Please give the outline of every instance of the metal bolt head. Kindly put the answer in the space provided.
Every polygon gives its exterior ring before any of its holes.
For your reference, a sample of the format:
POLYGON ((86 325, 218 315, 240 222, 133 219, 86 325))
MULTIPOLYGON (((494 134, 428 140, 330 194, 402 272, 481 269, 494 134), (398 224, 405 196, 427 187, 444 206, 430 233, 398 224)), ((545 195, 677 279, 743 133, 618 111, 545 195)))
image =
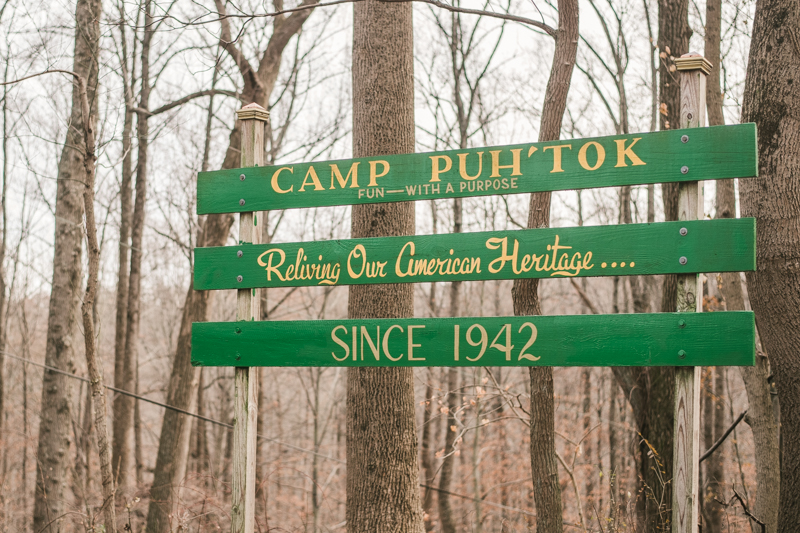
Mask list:
POLYGON ((678 355, 680 359, 685 359, 686 355, 686 352, 683 350, 679 350, 678 355))
POLYGON ((237 253, 237 257, 241 258, 243 255, 243 254, 242 250, 238 250, 237 253))
POLYGON ((243 174, 240 174, 240 181, 244 181, 246 178, 247 177, 243 174))
MULTIPOLYGON (((681 169, 681 173, 684 174, 688 174, 689 170, 688 166, 682 166, 681 169)), ((241 205, 243 205, 244 200, 241 200, 241 205)))
POLYGON ((240 199, 239 201, 239 205, 242 206, 246 205, 245 204, 245 200, 244 199, 240 199))
POLYGON ((681 138, 681 142, 685 144, 686 142, 687 144, 689 140, 689 136, 687 135, 682 135, 681 138))
POLYGON ((235 333, 240 334, 242 331, 240 327, 236 327, 235 329, 235 333))
POLYGON ((686 321, 682 319, 680 319, 678 324, 680 328, 685 328, 686 326, 686 321))
MULTIPOLYGON (((681 236, 685 236, 689 233, 688 232, 687 228, 683 227, 679 230, 681 236)), ((241 255, 240 256, 241 258, 241 255)))
POLYGON ((686 257, 685 256, 681 256, 679 259, 679 263, 682 265, 686 265, 688 261, 686 257))
POLYGON ((241 282, 243 281, 243 277, 242 275, 238 275, 237 278, 237 282, 241 282))

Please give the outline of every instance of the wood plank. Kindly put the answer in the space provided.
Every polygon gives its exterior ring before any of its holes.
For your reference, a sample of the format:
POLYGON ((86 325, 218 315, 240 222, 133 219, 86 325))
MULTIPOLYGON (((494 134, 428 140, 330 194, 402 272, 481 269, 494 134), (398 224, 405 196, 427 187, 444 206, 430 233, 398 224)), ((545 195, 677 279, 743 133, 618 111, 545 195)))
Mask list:
MULTIPOLYGON (((696 533, 700 522, 698 485, 699 481, 700 390, 701 384, 700 363, 693 367, 677 368, 675 374, 673 468, 672 511, 672 533, 696 533)), ((686 54, 675 61, 680 74, 681 92, 680 131, 692 138, 697 132, 710 130, 705 127, 706 99, 706 78, 710 64, 697 54, 686 54)), ((677 280, 677 312, 682 313, 702 314, 702 285, 697 274, 680 274, 677 280)), ((703 191, 697 180, 679 184, 679 221, 693 221, 703 217, 703 191)))
POLYGON ((284 367, 327 366, 638 366, 754 365, 755 326, 753 312, 719 312, 702 314, 659 313, 655 314, 436 318, 380 319, 212 323, 194 323, 192 331, 192 364, 200 366, 280 366, 284 367))
POLYGON ((413 154, 390 155, 378 157, 206 172, 198 174, 197 213, 202 214, 389 202, 605 187, 653 183, 752 177, 757 175, 756 130, 754 123, 698 129, 683 143, 681 137, 686 134, 677 130, 616 136, 413 154))
MULTIPOLYGON (((232 498, 231 529, 232 533, 253 533, 255 524, 255 492, 258 398, 256 369, 237 366, 234 372, 234 412, 232 478, 232 498)), ((246 167, 264 165, 264 145, 265 125, 269 119, 268 112, 256 104, 249 104, 237 112, 237 116, 241 121, 241 164, 246 167)), ((260 319, 260 300, 251 288, 237 290, 237 321, 247 322, 260 319)), ((260 244, 261 232, 256 213, 249 211, 240 213, 239 222, 239 243, 260 244)))
POLYGON ((706 272, 745 271, 755 270, 755 219, 720 219, 716 220, 570 228, 554 228, 445 235, 382 238, 204 248, 195 249, 194 285, 196 290, 327 285, 341 285, 499 279, 635 275, 706 272), (309 276, 307 267, 320 264, 309 276), (553 253, 558 254, 558 261, 553 266, 553 253), (566 268, 557 268, 563 257, 566 268), (551 249, 557 242, 559 250, 551 249))

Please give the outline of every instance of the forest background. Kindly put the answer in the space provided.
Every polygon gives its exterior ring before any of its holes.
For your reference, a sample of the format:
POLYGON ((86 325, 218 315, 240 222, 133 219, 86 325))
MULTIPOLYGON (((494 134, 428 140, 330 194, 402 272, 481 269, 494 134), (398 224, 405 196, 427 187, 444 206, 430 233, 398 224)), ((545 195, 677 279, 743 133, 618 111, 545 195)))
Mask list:
MULTIPOLYGON (((197 297, 190 285, 194 246, 236 242, 231 223, 195 216, 196 172, 239 165, 234 111, 253 101, 268 109, 267 163, 347 158, 353 154, 352 6, 300 4, 301 10, 279 15, 284 2, 38 1, 5 0, 0 6, 0 52, 4 83, 51 70, 50 74, 2 86, 2 238, 0 279, 0 531, 90 531, 103 522, 105 473, 98 449, 86 360, 80 310, 90 258, 81 244, 86 226, 70 172, 68 155, 83 142, 75 112, 72 71, 88 79, 97 155, 94 207, 99 255, 97 296, 91 307, 99 361, 107 384, 139 397, 108 392, 108 433, 118 527, 141 531, 204 531, 230 528, 233 368, 188 368, 186 326, 194 319, 233 321, 236 307, 232 291, 197 297), (44 364, 77 377, 43 372, 44 364), (163 404, 201 415, 188 417, 163 404)), ((719 56, 709 82, 721 99, 708 105, 710 123, 740 122, 756 3, 750 0, 661 3, 648 0, 581 0, 580 40, 561 130, 562 139, 653 131, 678 125, 666 94, 677 87, 674 57, 690 50, 719 56), (661 39, 668 34, 681 36, 672 48, 661 39), (669 12, 682 24, 670 29, 669 12)), ((548 2, 456 2, 455 12, 430 3, 413 4, 415 151, 522 143, 537 139, 555 43, 546 29, 559 27, 557 6, 548 2)), ((526 531, 537 526, 530 458, 530 384, 527 368, 414 369, 422 519, 426 531, 526 531)), ((669 477, 663 463, 672 452, 644 432, 623 378, 608 368, 555 368, 553 430, 565 531, 665 531, 670 525, 669 477)), ((333 531, 346 529, 346 370, 333 368, 260 369, 256 531, 333 531)), ((735 421, 744 419, 702 465, 701 498, 704 531, 760 531, 759 520, 777 532, 777 455, 762 455, 751 394, 760 391, 761 408, 776 396, 762 351, 759 366, 750 373, 724 368, 703 370, 701 450, 709 449, 735 421)), ((665 306, 661 278, 616 278, 541 281, 539 295, 543 314, 658 312, 665 306)), ((556 227, 661 221, 669 218, 670 200, 659 185, 553 193, 550 224, 556 227)), ((525 228, 527 195, 417 202, 415 220, 417 234, 525 228)), ((511 281, 414 285, 414 316, 513 315, 511 281)), ((263 290, 262 318, 274 321, 347 317, 348 294, 342 287, 263 290)), ((350 207, 267 212, 264 238, 280 242, 350 237, 350 207)), ((749 308, 743 276, 706 274, 704 310, 749 308), (746 294, 734 302, 724 289, 741 284, 746 294)), ((738 186, 705 182, 705 217, 738 216, 738 186)), ((777 414, 757 411, 775 427, 777 414)))

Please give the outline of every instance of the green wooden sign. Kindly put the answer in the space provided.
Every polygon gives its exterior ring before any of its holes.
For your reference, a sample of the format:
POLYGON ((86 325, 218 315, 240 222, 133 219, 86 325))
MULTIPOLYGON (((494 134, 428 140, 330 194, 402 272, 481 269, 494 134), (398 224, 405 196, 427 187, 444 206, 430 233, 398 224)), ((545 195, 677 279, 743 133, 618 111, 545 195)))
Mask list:
POLYGON ((471 317, 448 319, 429 318, 209 323, 194 323, 192 330, 192 364, 196 366, 473 366, 660 366, 753 365, 755 354, 755 325, 753 312, 725 312, 721 313, 682 313, 497 317, 471 317))
POLYGON ((757 175, 756 128, 754 123, 728 126, 559 141, 414 154, 389 155, 367 158, 216 171, 198 173, 197 214, 245 212, 279 209, 390 202, 604 187, 653 183, 753 177, 757 175))
POLYGON ((327 241, 206 248, 195 249, 194 286, 197 290, 321 285, 326 286, 364 284, 529 278, 548 278, 737 271, 755 270, 755 219, 748 218, 571 228, 545 229, 327 241))

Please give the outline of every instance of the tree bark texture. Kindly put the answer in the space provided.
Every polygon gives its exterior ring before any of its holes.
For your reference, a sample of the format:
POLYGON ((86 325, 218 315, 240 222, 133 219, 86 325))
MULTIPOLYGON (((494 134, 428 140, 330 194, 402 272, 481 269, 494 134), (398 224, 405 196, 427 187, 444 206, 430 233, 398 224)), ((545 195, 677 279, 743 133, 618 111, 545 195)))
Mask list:
MULTIPOLYGON (((137 157, 135 197, 131 226, 131 246, 129 282, 126 317, 124 355, 122 365, 123 381, 126 388, 132 389, 135 382, 140 318, 140 304, 141 270, 143 251, 143 233, 145 222, 145 208, 147 189, 147 165, 149 145, 149 129, 147 112, 138 112, 137 117, 137 157)), ((117 476, 120 493, 124 498, 124 491, 129 490, 129 474, 135 472, 133 458, 132 438, 134 406, 135 399, 125 396, 115 414, 115 448, 119 455, 115 462, 118 469, 117 476)), ((148 110, 151 90, 149 57, 152 40, 155 30, 152 12, 152 1, 148 0, 144 3, 144 26, 141 53, 141 86, 139 98, 139 109, 148 110)))
MULTIPOLYGON (((561 533, 563 525, 562 505, 554 436, 554 402, 553 375, 551 367, 530 367, 531 399, 530 448, 534 497, 537 517, 536 524, 538 533, 561 533)), ((540 122, 539 141, 555 140, 559 138, 577 52, 579 21, 579 8, 577 0, 558 0, 559 23, 553 60, 540 122)), ((537 279, 514 280, 512 294, 515 315, 541 315, 537 279)), ((551 193, 531 194, 527 228, 549 227, 551 193)))
MULTIPOLYGON (((659 90, 661 130, 674 129, 679 127, 680 107, 680 87, 676 70, 672 58, 676 58, 687 52, 692 31, 688 23, 688 0, 658 0, 658 51, 660 55, 659 76, 659 90)), ((663 183, 662 189, 665 217, 667 221, 678 220, 678 183, 663 183)), ((676 311, 677 283, 675 275, 667 275, 664 279, 662 299, 662 312, 672 312, 676 311)), ((671 401, 664 404, 671 406, 671 401)))
MULTIPOLYGON (((412 368, 349 368, 347 374, 347 442, 346 519, 350 533, 424 532, 420 498, 418 457, 412 368)), ((353 157, 360 157, 408 153, 413 153, 415 148, 412 4, 388 4, 374 0, 354 4, 353 56, 352 60, 353 92, 353 157)), ((408 284, 350 286, 348 310, 349 318, 382 317, 413 317, 413 287, 408 284)), ((353 238, 410 235, 415 233, 414 202, 353 206, 351 232, 353 238)))
MULTIPOLYGON (((273 32, 256 68, 248 62, 232 35, 223 0, 216 0, 215 4, 222 19, 220 45, 235 63, 243 79, 242 100, 249 100, 269 109, 268 99, 277 81, 282 55, 291 38, 298 33, 313 10, 300 11, 288 16, 274 17, 273 32)), ((185 476, 192 425, 185 415, 169 410, 164 413, 148 513, 147 533, 160 533, 168 531, 173 490, 185 476)), ((208 320, 213 301, 213 291, 195 291, 191 285, 186 296, 174 361, 168 388, 168 404, 189 411, 196 401, 198 373, 191 365, 191 324, 208 320)), ((208 215, 197 238, 197 247, 224 246, 229 236, 235 219, 232 214, 208 215)), ((240 159, 241 133, 237 123, 231 131, 222 169, 238 168, 240 159)), ((303 0, 306 5, 314 2, 303 0)))
MULTIPOLYGON (((81 265, 84 167, 84 124, 81 97, 76 83, 72 95, 72 107, 66 138, 59 162, 56 199, 53 275, 49 305, 47 334, 44 364, 74 374, 74 348, 77 313, 81 290, 81 265)), ((66 376, 45 370, 43 376, 39 438, 37 456, 36 489, 32 531, 54 533, 63 529, 60 523, 65 508, 64 489, 67 482, 70 458, 72 383, 66 376)), ((77 0, 76 7, 73 71, 85 80, 91 116, 96 116, 96 95, 98 79, 98 59, 100 31, 101 4, 99 0, 77 0)))
POLYGON ((115 482, 111 465, 111 445, 108 434, 106 392, 101 365, 97 357, 97 347, 95 333, 95 304, 98 286, 100 250, 98 242, 94 204, 94 193, 96 169, 95 140, 95 130, 96 118, 90 109, 85 81, 81 76, 76 80, 80 93, 83 122, 82 127, 85 140, 83 162, 85 173, 83 177, 84 187, 83 193, 88 262, 88 278, 81 308, 83 323, 83 331, 86 363, 91 386, 94 421, 99 453, 103 501, 102 509, 104 533, 116 533, 115 504, 115 482))
MULTIPOLYGON (((706 97, 708 126, 724 125, 723 98, 720 86, 720 70, 721 0, 706 0, 705 50, 704 55, 712 65, 706 81, 706 97)), ((724 467, 722 452, 719 450, 707 459, 701 472, 703 479, 700 502, 706 530, 712 532, 721 531, 724 508, 719 502, 726 501, 723 493, 724 467)), ((708 392, 703 395, 704 407, 703 431, 705 448, 709 448, 725 432, 725 412, 723 402, 726 368, 708 367, 708 392)), ((716 184, 716 218, 735 218, 735 200, 733 180, 718 180, 716 184)), ((727 273, 729 278, 739 279, 739 273, 727 273)))
MULTIPOLYGON (((427 382, 425 392, 425 404, 423 416, 423 426, 421 450, 421 464, 423 475, 423 483, 428 486, 424 488, 422 505, 424 522, 426 532, 433 531, 434 527, 433 516, 433 495, 434 491, 427 487, 432 487, 435 480, 436 472, 434 465, 434 453, 432 445, 433 441, 434 425, 439 420, 433 421, 433 374, 429 368, 426 373, 427 382)), ((434 287, 432 283, 431 290, 433 294, 434 287)))
MULTIPOLYGON (((124 391, 129 384, 125 378, 125 355, 126 321, 128 304, 129 260, 132 208, 132 189, 131 185, 133 172, 132 151, 132 134, 134 113, 129 110, 133 105, 132 82, 128 77, 127 66, 123 70, 125 91, 126 109, 122 133, 122 146, 123 154, 120 191, 120 221, 118 255, 118 281, 117 286, 114 352, 115 356, 114 379, 114 387, 124 391)), ((113 398, 112 409, 114 415, 113 428, 112 463, 115 474, 122 470, 122 448, 124 441, 123 429, 120 424, 125 418, 123 413, 129 399, 124 395, 118 394, 113 398)), ((123 59, 127 62, 127 53, 123 53, 123 59)), ((126 40, 123 35, 122 42, 126 40)))
POLYGON ((455 463, 455 452, 454 445, 457 433, 457 422, 455 418, 455 413, 459 405, 458 396, 458 367, 447 368, 447 388, 449 392, 447 396, 447 413, 445 427, 445 457, 441 465, 441 469, 438 499, 439 516, 443 533, 456 533, 456 525, 450 500, 442 491, 449 490, 453 478, 455 463))
POLYGON ((800 274, 800 247, 797 242, 800 231, 800 188, 797 177, 800 173, 800 101, 797 97, 800 65, 800 0, 762 0, 757 3, 746 80, 742 114, 743 122, 755 122, 758 128, 759 178, 740 180, 742 215, 757 217, 757 271, 747 274, 748 289, 763 348, 769 357, 780 402, 780 494, 778 532, 795 531, 800 520, 800 274))

